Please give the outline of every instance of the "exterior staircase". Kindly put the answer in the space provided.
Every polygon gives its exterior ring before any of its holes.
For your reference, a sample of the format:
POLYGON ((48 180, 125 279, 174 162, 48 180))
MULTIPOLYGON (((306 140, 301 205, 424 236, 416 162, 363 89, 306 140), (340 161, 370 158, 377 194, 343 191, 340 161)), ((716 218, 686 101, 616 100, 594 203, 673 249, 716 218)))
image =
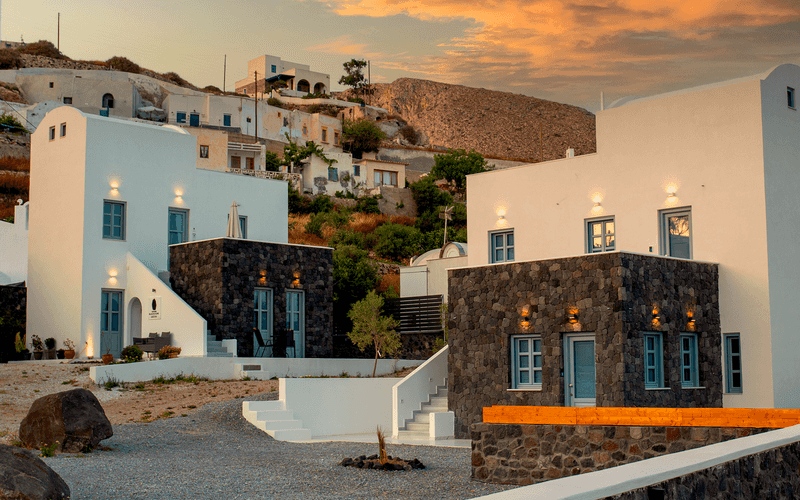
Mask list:
POLYGON ((404 428, 398 431, 399 438, 414 439, 429 439, 430 433, 430 429, 431 413, 441 413, 448 412, 448 396, 447 381, 445 381, 445 385, 437 387, 437 392, 429 396, 429 401, 421 404, 421 410, 414 410, 414 419, 406 419, 404 428))
POLYGON ((281 441, 306 441, 311 439, 311 431, 302 427, 302 421, 294 419, 293 411, 285 409, 284 401, 244 401, 242 414, 246 420, 275 439, 281 441))
POLYGON ((207 334, 207 357, 233 357, 233 353, 229 352, 226 347, 224 347, 222 341, 217 341, 214 335, 207 334))

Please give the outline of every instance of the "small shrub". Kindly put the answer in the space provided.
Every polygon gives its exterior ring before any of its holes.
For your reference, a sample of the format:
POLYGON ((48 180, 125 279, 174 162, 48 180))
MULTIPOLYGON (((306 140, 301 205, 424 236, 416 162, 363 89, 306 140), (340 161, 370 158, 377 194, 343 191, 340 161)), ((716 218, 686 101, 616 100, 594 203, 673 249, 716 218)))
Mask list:
POLYGON ((22 58, 17 50, 9 49, 0 49, 0 69, 17 69, 22 67, 23 63, 22 58))
POLYGON ((393 223, 388 223, 377 228, 374 234, 377 238, 377 242, 375 246, 375 251, 381 256, 395 260, 406 259, 418 253, 421 248, 422 236, 421 232, 415 228, 393 223))
POLYGON ((41 453, 40 456, 43 457, 53 457, 55 454, 55 450, 57 447, 59 443, 57 440, 56 442, 50 445, 42 445, 40 449, 41 453))
POLYGON ((159 360, 163 360, 169 358, 172 353, 178 355, 181 353, 181 349, 182 348, 168 345, 163 347, 158 351, 157 356, 159 360))
POLYGON ((418 144, 418 135, 416 131, 413 127, 409 125, 405 125, 399 131, 401 135, 405 140, 414 145, 418 144))
POLYGON ((54 338, 50 337, 45 339, 45 345, 47 349, 51 349, 55 348, 56 342, 54 338))
POLYGON ((357 212, 379 214, 381 213, 379 207, 379 205, 377 197, 372 196, 370 197, 363 197, 358 199, 356 203, 355 209, 357 212))
POLYGON ((190 84, 175 72, 169 72, 162 75, 165 79, 179 86, 187 86, 190 84))
POLYGON ((311 213, 311 201, 297 190, 292 187, 290 183, 288 183, 288 209, 290 214, 306 214, 311 213))
POLYGON ((317 104, 314 104, 310 106, 309 105, 307 113, 311 114, 319 113, 321 107, 317 104))
POLYGON ((131 363, 140 362, 143 356, 143 352, 138 346, 134 345, 129 345, 122 350, 121 354, 121 358, 127 363, 131 363))
POLYGON ((18 48, 19 52, 26 54, 53 58, 58 59, 69 59, 57 49, 55 45, 48 41, 44 40, 37 41, 39 42, 30 43, 18 48))
POLYGON ((365 102, 362 98, 358 97, 351 97, 347 99, 350 102, 362 104, 365 104, 365 102))
POLYGON ((25 130, 24 127, 18 120, 14 115, 8 114, 3 113, 0 117, 0 124, 7 125, 16 128, 25 130))
POLYGON ((316 213, 311 216, 308 223, 305 226, 305 231, 309 234, 315 235, 321 238, 323 237, 322 228, 325 223, 327 218, 325 213, 316 213))
POLYGON ((212 85, 209 85, 205 87, 201 90, 211 93, 222 93, 222 90, 217 87, 212 85))
POLYGON ((104 388, 108 391, 115 387, 119 387, 120 385, 119 381, 114 378, 110 378, 106 380, 106 381, 103 385, 104 388))
POLYGON ((283 104, 278 98, 270 97, 267 100, 267 104, 274 107, 283 108, 283 104))
POLYGON ((333 203, 328 195, 319 195, 315 197, 311 203, 310 208, 312 213, 326 213, 332 211, 334 207, 334 203, 333 203))
POLYGON ((345 228, 343 228, 336 231, 332 237, 328 240, 328 245, 336 248, 345 245, 352 245, 359 248, 363 248, 365 244, 364 237, 362 234, 345 228))
POLYGON ((142 71, 141 67, 137 64, 124 57, 118 56, 114 56, 105 62, 113 69, 119 71, 131 73, 140 74, 142 71))

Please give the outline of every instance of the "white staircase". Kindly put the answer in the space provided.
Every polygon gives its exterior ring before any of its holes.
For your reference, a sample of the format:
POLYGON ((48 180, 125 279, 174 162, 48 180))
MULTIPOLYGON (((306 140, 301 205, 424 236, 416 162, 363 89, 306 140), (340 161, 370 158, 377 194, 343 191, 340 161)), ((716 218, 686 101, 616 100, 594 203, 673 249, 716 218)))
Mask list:
POLYGON ((293 411, 286 409, 283 401, 244 401, 243 406, 243 415, 246 420, 275 439, 281 441, 305 441, 311 439, 311 430, 302 428, 302 421, 294 419, 293 411))
POLYGON ((445 385, 437 387, 436 393, 429 395, 428 402, 422 403, 420 410, 415 410, 413 419, 406 419, 404 428, 399 429, 398 434, 398 438, 417 439, 429 439, 430 433, 431 413, 448 413, 448 396, 447 383, 445 379, 445 385))
POLYGON ((207 357, 233 357, 233 353, 229 352, 225 346, 223 346, 223 341, 217 341, 215 336, 207 333, 207 357))

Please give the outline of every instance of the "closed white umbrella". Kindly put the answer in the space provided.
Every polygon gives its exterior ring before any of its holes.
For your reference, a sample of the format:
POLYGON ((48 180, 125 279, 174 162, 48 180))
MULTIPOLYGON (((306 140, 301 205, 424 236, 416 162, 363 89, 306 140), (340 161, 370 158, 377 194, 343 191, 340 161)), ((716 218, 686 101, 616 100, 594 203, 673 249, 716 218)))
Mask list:
POLYGON ((226 237, 233 238, 237 238, 242 239, 243 237, 239 220, 238 207, 237 203, 234 201, 231 206, 231 209, 229 214, 226 235, 226 237))

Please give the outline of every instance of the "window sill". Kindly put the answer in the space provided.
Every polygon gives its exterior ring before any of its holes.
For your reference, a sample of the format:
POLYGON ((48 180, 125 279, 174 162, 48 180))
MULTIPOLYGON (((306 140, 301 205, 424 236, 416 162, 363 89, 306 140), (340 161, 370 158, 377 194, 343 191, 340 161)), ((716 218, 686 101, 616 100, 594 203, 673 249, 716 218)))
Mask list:
POLYGON ((681 389, 706 389, 706 387, 702 386, 692 386, 686 387, 682 386, 681 389))
POLYGON ((672 390, 672 388, 670 387, 658 387, 656 388, 645 388, 646 391, 665 391, 672 390))
POLYGON ((724 392, 724 395, 729 396, 742 396, 743 394, 743 392, 724 392))
POLYGON ((542 387, 532 387, 528 388, 515 388, 505 390, 508 392, 529 392, 534 391, 538 392, 542 391, 542 387))

